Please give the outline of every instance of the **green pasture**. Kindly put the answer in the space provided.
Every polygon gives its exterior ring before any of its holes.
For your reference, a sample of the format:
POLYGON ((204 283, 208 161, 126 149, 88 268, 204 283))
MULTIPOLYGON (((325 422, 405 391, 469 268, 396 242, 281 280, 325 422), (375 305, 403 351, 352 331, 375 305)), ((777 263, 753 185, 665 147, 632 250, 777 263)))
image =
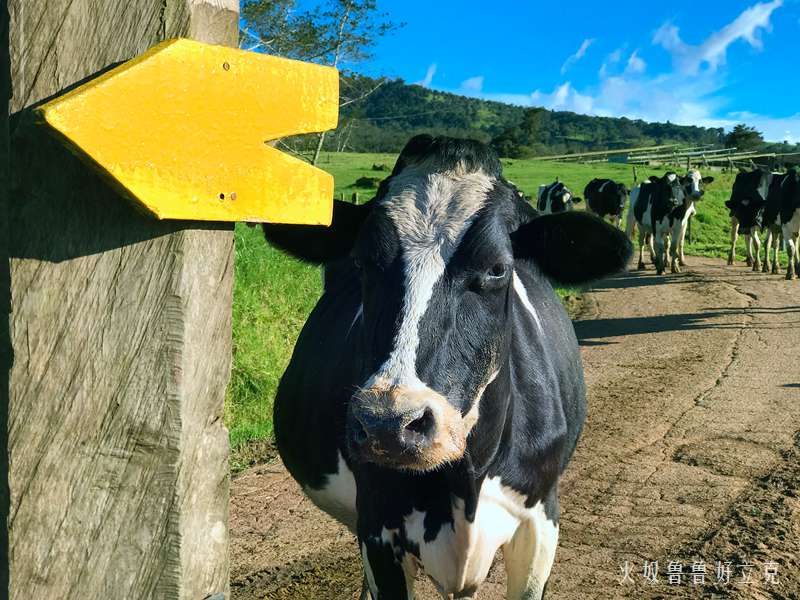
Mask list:
MULTIPOLYGON (((236 252, 233 312, 233 337, 234 349, 232 374, 226 402, 226 423, 230 432, 234 469, 257 457, 258 449, 272 437, 271 417, 273 400, 279 379, 289 360, 297 335, 320 294, 322 287, 320 269, 296 261, 267 246, 259 230, 238 223, 235 234, 236 252)), ((548 183, 558 177, 582 197, 584 187, 593 177, 607 177, 633 184, 633 172, 630 166, 604 163, 576 164, 503 159, 505 176, 528 194, 533 196, 541 183, 548 183)), ((693 226, 693 241, 686 246, 689 254, 717 257, 726 257, 729 234, 729 222, 724 202, 728 197, 734 175, 714 172, 715 182, 708 186, 704 199, 697 204, 698 213, 693 226)), ((348 199, 357 192, 362 203, 372 197, 375 188, 353 186, 356 180, 363 177, 383 179, 389 170, 374 170, 373 166, 384 166, 390 170, 394 163, 395 155, 337 153, 324 155, 320 167, 332 173, 336 181, 336 195, 344 194, 348 199)), ((639 178, 664 173, 664 168, 650 170, 639 168, 639 178)))

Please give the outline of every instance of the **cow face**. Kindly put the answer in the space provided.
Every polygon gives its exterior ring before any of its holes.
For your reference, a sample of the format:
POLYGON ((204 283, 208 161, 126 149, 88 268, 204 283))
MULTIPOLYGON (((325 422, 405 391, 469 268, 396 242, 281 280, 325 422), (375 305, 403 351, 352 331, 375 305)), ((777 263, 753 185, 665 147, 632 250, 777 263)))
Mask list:
POLYGON ((621 215, 627 203, 629 192, 626 185, 622 183, 615 183, 615 191, 618 203, 619 212, 617 214, 621 215))
POLYGON ((540 191, 539 206, 540 209, 549 213, 558 213, 572 210, 574 204, 582 202, 582 198, 574 196, 569 188, 561 182, 556 182, 548 186, 544 186, 540 191))
POLYGON ((653 188, 651 189, 654 205, 657 205, 675 208, 684 205, 687 198, 684 187, 679 177, 673 172, 667 172, 663 177, 651 176, 649 179, 653 188))
POLYGON ((514 286, 522 285, 514 271, 519 261, 533 261, 545 276, 571 285, 602 277, 625 266, 631 247, 623 233, 582 211, 539 217, 513 186, 501 178, 499 161, 487 147, 476 142, 419 136, 407 144, 390 178, 382 183, 377 197, 364 207, 346 208, 338 203, 331 230, 315 229, 315 239, 290 239, 291 226, 265 225, 267 238, 299 256, 312 259, 309 248, 322 248, 333 257, 349 253, 352 268, 348 276, 360 279, 362 303, 352 329, 358 340, 353 377, 354 392, 348 404, 346 425, 348 452, 351 460, 411 471, 427 471, 463 457, 469 434, 484 413, 503 409, 478 402, 507 360, 514 286))
POLYGON ((684 188, 684 193, 687 199, 694 200, 698 200, 702 198, 704 194, 704 186, 709 184, 715 180, 712 176, 702 177, 699 171, 692 169, 685 176, 681 178, 681 183, 684 188))

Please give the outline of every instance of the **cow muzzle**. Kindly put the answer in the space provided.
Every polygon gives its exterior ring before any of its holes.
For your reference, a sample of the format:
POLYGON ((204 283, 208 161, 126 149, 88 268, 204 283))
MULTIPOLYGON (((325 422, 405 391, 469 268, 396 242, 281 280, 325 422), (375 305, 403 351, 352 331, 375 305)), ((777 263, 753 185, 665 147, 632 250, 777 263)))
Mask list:
POLYGON ((386 389, 362 389, 351 399, 347 419, 347 436, 351 457, 358 461, 372 463, 387 467, 417 471, 427 471, 462 457, 466 448, 467 426, 459 411, 447 402, 446 398, 429 389, 414 390, 403 387, 394 387, 386 389))

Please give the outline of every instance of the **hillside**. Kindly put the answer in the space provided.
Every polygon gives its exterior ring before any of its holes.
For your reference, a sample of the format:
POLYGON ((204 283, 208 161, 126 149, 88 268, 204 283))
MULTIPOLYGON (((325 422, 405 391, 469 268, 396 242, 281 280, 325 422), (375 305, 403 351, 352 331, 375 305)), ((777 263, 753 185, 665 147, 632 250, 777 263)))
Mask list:
MULTIPOLYGON (((363 100, 342 106, 339 129, 326 140, 326 149, 332 151, 344 150, 354 152, 398 152, 411 135, 422 132, 477 138, 485 142, 492 142, 503 156, 517 157, 679 142, 687 144, 720 144, 723 133, 722 129, 675 125, 670 123, 649 123, 639 120, 589 116, 574 113, 516 106, 457 95, 408 84, 398 79, 385 82, 363 100)), ((342 98, 356 98, 377 85, 380 81, 357 75, 342 76, 342 98)))

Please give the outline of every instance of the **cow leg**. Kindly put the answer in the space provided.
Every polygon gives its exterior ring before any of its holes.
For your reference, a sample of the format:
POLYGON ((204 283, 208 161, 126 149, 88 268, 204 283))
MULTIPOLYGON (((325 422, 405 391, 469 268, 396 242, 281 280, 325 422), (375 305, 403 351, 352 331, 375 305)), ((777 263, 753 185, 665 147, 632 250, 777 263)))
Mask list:
POLYGON ((728 258, 727 265, 733 265, 735 260, 736 252, 736 245, 738 236, 739 224, 737 218, 731 218, 731 246, 728 258))
POLYGON ((755 227, 751 229, 750 238, 753 246, 751 254, 752 266, 752 270, 756 272, 761 271, 761 247, 760 232, 755 227))
POLYGON ((798 258, 797 253, 797 243, 795 235, 789 228, 788 224, 783 225, 783 232, 787 247, 788 262, 786 278, 788 280, 794 279, 797 275, 797 270, 796 272, 798 258))
POLYGON ((673 245, 671 253, 671 271, 674 273, 680 273, 681 271, 680 266, 684 266, 683 255, 683 242, 686 230, 686 224, 682 221, 676 223, 673 229, 673 245))
POLYGON ((654 244, 654 233, 652 232, 648 234, 648 239, 650 254, 650 259, 651 263, 655 264, 656 260, 656 256, 654 244))
POLYGON ((361 541, 361 553, 366 585, 373 600, 414 600, 414 573, 407 572, 403 565, 396 560, 393 547, 380 540, 373 541, 361 541))
POLYGON ((773 235, 773 259, 771 271, 772 274, 778 274, 780 266, 779 263, 780 251, 782 236, 781 230, 776 230, 773 235))
POLYGON ((753 252, 752 227, 749 232, 745 234, 746 261, 746 264, 748 267, 752 267, 753 261, 753 252))
POLYGON ((548 503, 556 514, 548 516, 544 506, 541 502, 528 512, 529 518, 522 522, 513 537, 503 548, 503 552, 507 575, 507 600, 541 600, 554 562, 558 540, 559 529, 557 513, 557 502, 554 497, 556 491, 552 490, 553 498, 548 503))
POLYGON ((615 228, 619 229, 621 224, 621 215, 616 215, 613 220, 615 228))
POLYGON ((646 267, 644 261, 644 250, 646 238, 646 234, 642 230, 641 225, 639 228, 639 256, 638 269, 643 271, 646 267))
POLYGON ((654 259, 656 270, 658 275, 662 275, 664 273, 666 261, 664 232, 659 230, 658 226, 656 226, 656 230, 653 236, 655 239, 654 259))

